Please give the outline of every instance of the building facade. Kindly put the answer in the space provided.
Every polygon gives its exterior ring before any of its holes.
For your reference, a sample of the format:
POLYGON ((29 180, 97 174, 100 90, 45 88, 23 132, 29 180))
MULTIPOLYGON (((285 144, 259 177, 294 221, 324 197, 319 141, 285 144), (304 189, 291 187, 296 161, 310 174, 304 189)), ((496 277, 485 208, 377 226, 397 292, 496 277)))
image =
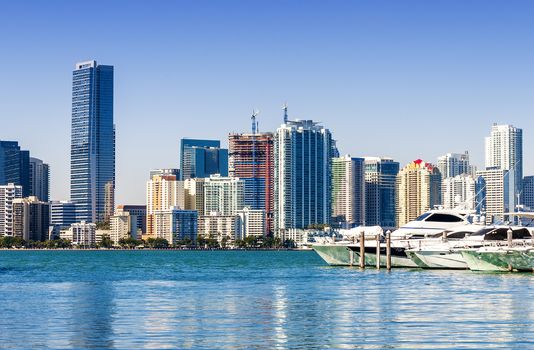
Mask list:
POLYGON ((136 221, 135 232, 147 233, 147 209, 146 205, 118 205, 115 211, 115 215, 120 215, 123 213, 128 213, 131 217, 135 217, 136 221))
POLYGON ((534 176, 525 176, 523 179, 523 186, 522 197, 524 206, 531 210, 534 210, 534 176))
POLYGON ((476 195, 477 191, 477 185, 476 178, 471 175, 465 173, 452 177, 448 177, 442 180, 442 203, 444 209, 460 209, 474 211, 477 207, 477 199, 476 195))
POLYGON ((14 236, 14 221, 13 202, 17 199, 23 198, 23 190, 22 186, 9 183, 9 184, 0 186, 0 237, 7 236, 14 236))
POLYGON ((508 175, 513 178, 508 179, 507 183, 511 184, 511 190, 515 199, 515 203, 510 210, 515 211, 515 205, 519 204, 517 198, 520 193, 522 188, 523 170, 523 134, 522 129, 514 127, 513 125, 501 125, 493 124, 490 136, 485 138, 485 164, 486 170, 495 170, 497 169, 509 171, 508 175))
POLYGON ((365 222, 367 226, 380 226, 387 230, 388 229, 393 230, 396 226, 396 178, 399 171, 399 163, 390 158, 370 157, 365 157, 364 165, 365 169, 365 222))
POLYGON ((197 238, 198 228, 198 215, 196 211, 192 210, 182 210, 175 207, 168 210, 159 210, 155 212, 155 237, 166 239, 171 244, 177 244, 180 240, 188 239, 195 243, 197 238))
POLYGON ((258 238, 264 237, 267 233, 266 222, 265 217, 266 215, 264 210, 250 209, 248 206, 243 209, 236 212, 236 239, 244 239, 247 237, 252 236, 258 238))
POLYGON ((266 213, 266 224, 269 230, 272 230, 273 209, 274 201, 273 191, 274 189, 274 135, 271 133, 252 133, 248 134, 229 134, 229 176, 239 178, 244 181, 244 205, 254 210, 264 210, 266 213))
POLYGON ((81 222, 73 224, 66 230, 62 230, 60 234, 60 238, 63 239, 70 240, 74 245, 78 245, 88 247, 93 246, 97 243, 96 236, 96 224, 92 223, 88 223, 82 220, 81 222))
POLYGON ((485 188, 485 194, 484 205, 486 221, 486 224, 490 224, 496 221, 504 220, 504 213, 513 212, 515 209, 516 197, 514 193, 515 179, 512 171, 495 168, 493 169, 488 169, 476 172, 478 176, 484 178, 485 188))
POLYGON ((312 120, 288 121, 277 128, 274 145, 274 163, 275 167, 274 178, 274 219, 275 235, 284 239, 286 231, 291 228, 307 228, 314 225, 329 225, 331 220, 331 162, 333 151, 333 143, 330 131, 312 120))
POLYGON ((218 173, 222 176, 228 176, 228 150, 220 148, 220 141, 216 140, 182 139, 181 142, 180 169, 180 179, 184 180, 192 178, 205 178, 218 173))
POLYGON ((36 158, 31 157, 29 158, 30 172, 30 192, 31 196, 37 196, 41 201, 48 202, 49 200, 50 188, 50 172, 49 165, 45 163, 41 160, 36 158))
POLYGON ((355 158, 348 155, 342 157, 332 158, 332 219, 334 226, 342 228, 350 228, 365 225, 365 183, 364 158, 355 158))
POLYGON ((177 181, 175 175, 155 175, 147 182, 146 193, 147 203, 146 207, 147 219, 147 224, 146 235, 154 235, 154 216, 156 211, 161 210, 167 210, 175 206, 184 208, 179 204, 183 205, 184 197, 183 182, 177 181))
POLYGON ((244 181, 238 178, 227 177, 223 177, 219 175, 213 175, 204 180, 204 211, 205 215, 215 212, 221 215, 235 215, 237 211, 244 209, 244 181))
POLYGON ((48 234, 50 223, 50 206, 48 202, 40 201, 38 197, 34 196, 13 200, 13 235, 16 237, 20 237, 27 241, 44 241, 48 239, 48 234))
POLYGON ((454 177, 463 174, 467 174, 474 175, 474 167, 470 165, 469 154, 466 150, 463 154, 457 153, 448 153, 438 158, 437 167, 441 174, 443 180, 449 177, 454 177))
POLYGON ((20 147, 16 141, 0 141, 0 185, 6 185, 10 183, 21 186, 23 195, 25 198, 31 194, 30 175, 30 160, 29 151, 21 150, 20 147))
POLYGON ((50 224, 61 228, 65 228, 71 225, 76 222, 76 203, 69 201, 52 201, 50 204, 50 211, 51 213, 50 224))
POLYGON ((441 204, 441 176, 439 170, 434 166, 419 159, 417 159, 401 169, 397 177, 396 185, 397 191, 396 214, 398 227, 416 219, 420 215, 438 205, 441 204))
POLYGON ((237 215, 225 215, 215 212, 211 212, 210 214, 199 217, 198 226, 198 234, 203 237, 216 239, 220 242, 226 241, 228 242, 232 242, 239 238, 236 234, 237 219, 237 215))
POLYGON ((96 222, 105 220, 106 194, 106 186, 111 186, 113 192, 115 188, 115 129, 113 111, 113 97, 114 93, 113 82, 113 66, 103 65, 98 65, 96 61, 77 63, 73 74, 72 97, 72 124, 71 147, 71 200, 76 203, 77 219, 89 222, 96 222))

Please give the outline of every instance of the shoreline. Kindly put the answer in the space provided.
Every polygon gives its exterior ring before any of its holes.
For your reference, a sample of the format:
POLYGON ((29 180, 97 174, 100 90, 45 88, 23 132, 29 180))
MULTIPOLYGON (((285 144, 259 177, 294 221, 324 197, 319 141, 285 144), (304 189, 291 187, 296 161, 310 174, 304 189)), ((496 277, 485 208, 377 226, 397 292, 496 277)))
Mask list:
POLYGON ((280 248, 240 248, 236 249, 226 248, 0 248, 0 251, 298 251, 312 251, 312 249, 280 248))

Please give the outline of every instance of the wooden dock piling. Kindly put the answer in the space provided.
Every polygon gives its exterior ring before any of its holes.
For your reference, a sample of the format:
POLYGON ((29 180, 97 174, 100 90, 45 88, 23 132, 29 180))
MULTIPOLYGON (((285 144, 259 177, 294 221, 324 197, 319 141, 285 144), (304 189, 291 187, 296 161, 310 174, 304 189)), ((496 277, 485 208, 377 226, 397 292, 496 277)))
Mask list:
POLYGON ((361 269, 365 268, 365 234, 363 230, 360 234, 360 259, 359 264, 361 269))
POLYGON ((377 234, 376 237, 376 268, 379 269, 380 269, 380 234, 377 234))
POLYGON ((388 230, 386 234, 386 266, 387 270, 391 270, 391 232, 388 230))

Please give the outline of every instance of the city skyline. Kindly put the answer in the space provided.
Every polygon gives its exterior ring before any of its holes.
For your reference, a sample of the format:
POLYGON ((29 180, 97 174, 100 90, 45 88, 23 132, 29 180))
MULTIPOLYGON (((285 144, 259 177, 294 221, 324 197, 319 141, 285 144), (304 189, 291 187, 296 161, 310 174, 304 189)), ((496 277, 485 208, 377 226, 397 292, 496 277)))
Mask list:
MULTIPOLYGON (((117 126, 117 203, 143 204, 145 182, 152 168, 178 168, 179 139, 186 137, 221 140, 221 147, 226 148, 229 132, 248 132, 250 109, 259 108, 260 132, 273 131, 283 122, 282 102, 288 101, 290 119, 320 120, 333 134, 341 153, 356 157, 373 156, 391 157, 403 166, 418 158, 433 162, 442 154, 469 151, 472 164, 481 169, 484 163, 484 139, 493 123, 514 125, 524 130, 524 176, 533 175, 534 165, 527 161, 532 158, 533 141, 529 141, 529 131, 534 130, 532 92, 533 73, 528 69, 533 53, 528 46, 534 31, 527 24, 533 6, 527 2, 514 2, 514 7, 499 1, 486 5, 480 14, 481 2, 444 4, 411 1, 398 4, 383 2, 383 6, 340 2, 327 6, 312 1, 307 7, 295 4, 228 4, 223 16, 219 15, 220 5, 211 3, 205 10, 194 4, 157 4, 144 14, 147 5, 135 3, 118 18, 120 3, 111 5, 97 34, 124 26, 124 31, 110 33, 110 40, 98 41, 96 34, 83 43, 72 43, 72 35, 59 30, 72 23, 68 16, 53 17, 54 6, 47 8, 38 3, 27 13, 20 4, 8 4, 0 19, 0 29, 13 34, 6 41, 6 50, 12 51, 0 71, 4 83, 0 88, 3 99, 0 111, 3 120, 18 121, 5 125, 0 132, 0 139, 18 141, 19 145, 51 166, 51 200, 69 200, 69 177, 70 81, 73 64, 89 58, 116 67, 115 92, 115 122, 117 126), (137 20, 145 17, 155 22, 148 34, 139 36, 135 44, 110 45, 130 35, 137 20), (34 25, 11 31, 23 13, 31 19, 42 13, 50 16, 51 25, 36 33, 34 25), (180 34, 182 28, 204 16, 206 28, 190 35, 180 34), (410 11, 416 12, 419 26, 427 24, 428 33, 417 32, 410 22, 415 17, 410 11), (54 49, 39 54, 39 65, 29 64, 36 59, 33 51, 45 44, 54 49), (161 66, 149 75, 141 69, 144 65, 161 66), (217 60, 205 55, 211 48, 217 52, 217 60), (171 29, 155 43, 149 39, 171 29), (313 27, 316 19, 323 19, 324 26, 313 27), (148 44, 147 54, 135 47, 148 44), (156 12, 163 17, 157 24, 154 17, 156 12), (292 18, 303 27, 289 25, 292 18), (30 95, 33 103, 20 102, 30 95), (462 57, 453 56, 452 51, 464 53, 462 57), (21 122, 34 128, 20 128, 21 122), (174 38, 176 45, 165 48, 174 38), (16 42, 26 42, 23 50, 16 42), (222 34, 212 38, 219 28, 222 34), (446 27, 452 21, 455 28, 446 27)), ((73 14, 80 5, 73 4, 63 10, 73 14)), ((83 16, 77 19, 83 23, 89 19, 83 16)))

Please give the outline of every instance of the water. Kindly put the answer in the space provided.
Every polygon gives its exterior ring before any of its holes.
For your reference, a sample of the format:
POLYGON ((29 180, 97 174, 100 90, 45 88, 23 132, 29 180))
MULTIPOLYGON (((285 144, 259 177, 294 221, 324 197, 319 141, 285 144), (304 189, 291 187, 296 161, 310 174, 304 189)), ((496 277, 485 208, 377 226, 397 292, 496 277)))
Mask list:
POLYGON ((491 274, 466 271, 432 271, 398 269, 391 272, 326 266, 314 252, 168 251, 0 251, 0 347, 105 348, 384 348, 534 348, 534 274, 491 274))

